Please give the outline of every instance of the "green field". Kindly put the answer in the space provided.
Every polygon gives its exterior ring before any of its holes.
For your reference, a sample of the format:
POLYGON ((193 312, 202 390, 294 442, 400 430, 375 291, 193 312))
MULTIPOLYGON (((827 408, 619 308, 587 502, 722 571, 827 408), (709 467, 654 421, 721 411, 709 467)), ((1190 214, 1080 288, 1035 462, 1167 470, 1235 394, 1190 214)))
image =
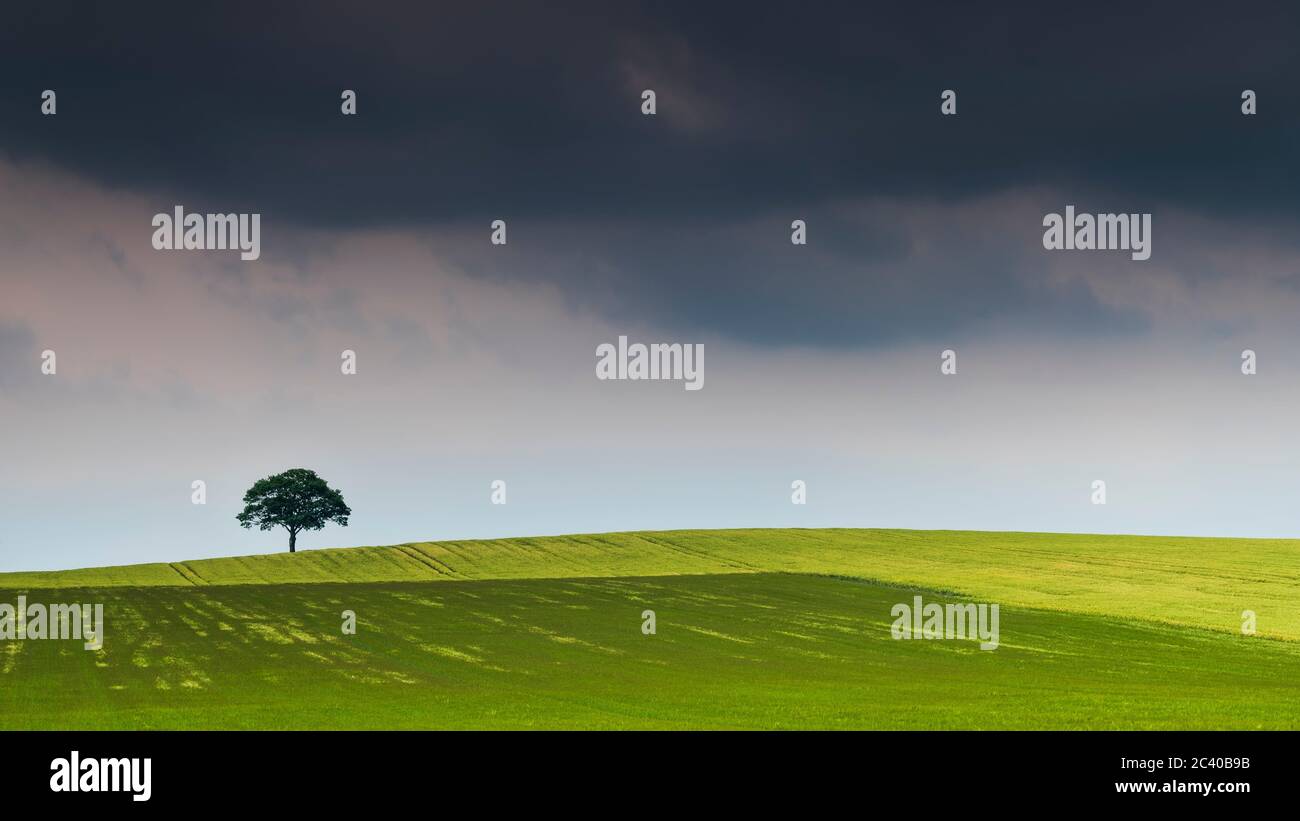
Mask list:
POLYGON ((107 626, 104 650, 86 651, 75 641, 0 641, 0 728, 1300 728, 1300 543, 1294 541, 877 530, 735 530, 665 532, 412 544, 58 572, 0 574, 0 601, 104 602, 107 626), (1001 647, 984 652, 971 640, 897 641, 890 637, 890 608, 921 591, 927 600, 999 603, 1001 647), (1258 635, 1241 636, 1241 611, 1258 613, 1258 635), (641 611, 657 612, 657 634, 641 634, 641 611), (342 610, 357 613, 356 635, 340 632, 342 610))

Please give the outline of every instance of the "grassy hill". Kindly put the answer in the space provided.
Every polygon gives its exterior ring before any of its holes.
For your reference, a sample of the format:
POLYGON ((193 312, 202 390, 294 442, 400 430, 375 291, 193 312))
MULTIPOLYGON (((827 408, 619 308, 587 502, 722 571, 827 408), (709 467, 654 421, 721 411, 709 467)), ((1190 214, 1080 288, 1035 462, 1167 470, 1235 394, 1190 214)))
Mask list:
POLYGON ((104 650, 86 652, 77 641, 0 641, 0 728, 468 727, 1011 728, 1300 728, 1300 543, 1287 540, 1188 539, 1044 534, 859 530, 733 530, 664 532, 411 544, 60 572, 0 574, 0 601, 104 602, 107 624, 104 650), (928 601, 999 602, 1002 647, 982 652, 974 641, 895 641, 890 637, 891 607, 921 591, 928 601), (1258 612, 1260 636, 1240 635, 1241 610, 1258 612), (340 631, 342 610, 356 611, 357 635, 340 631), (657 634, 641 634, 642 610, 657 613, 657 634))
POLYGON ((341 548, 229 558, 64 571, 0 574, 0 590, 22 588, 188 586, 301 583, 571 578, 783 572, 843 576, 955 592, 1001 602, 1076 612, 1129 617, 1238 632, 1243 609, 1258 613, 1260 635, 1300 640, 1300 541, 1064 534, 844 529, 755 529, 621 533, 473 541, 426 542, 380 547, 341 548))

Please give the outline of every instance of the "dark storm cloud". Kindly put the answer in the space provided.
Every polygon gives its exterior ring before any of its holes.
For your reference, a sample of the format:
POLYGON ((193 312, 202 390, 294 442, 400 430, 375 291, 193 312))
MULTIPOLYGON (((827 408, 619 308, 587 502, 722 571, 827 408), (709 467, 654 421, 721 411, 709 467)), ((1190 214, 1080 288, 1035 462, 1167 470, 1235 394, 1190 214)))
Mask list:
POLYGON ((943 339, 956 344, 1007 319, 1019 330, 1066 334, 1138 332, 1146 325, 1135 313, 1106 308, 1078 281, 1049 286, 1035 282, 1043 257, 1037 226, 1040 212, 1032 201, 990 201, 990 208, 1007 208, 1027 230, 995 230, 983 223, 960 225, 969 216, 961 206, 939 212, 924 204, 908 207, 904 216, 895 205, 810 208, 806 213, 810 238, 808 246, 791 245, 789 220, 765 218, 744 222, 667 219, 625 224, 583 223, 520 227, 508 246, 484 251, 480 230, 434 238, 433 247, 463 270, 484 278, 522 278, 525 272, 548 281, 564 283, 577 308, 594 307, 611 320, 632 326, 650 316, 660 326, 683 333, 715 332, 759 345, 878 346, 943 339))
POLYGON ((909 238, 818 224, 820 268, 792 273, 776 248, 726 246, 717 225, 771 220, 774 241, 788 235, 789 215, 809 219, 837 202, 868 197, 971 199, 1023 186, 1106 193, 1116 211, 1169 203, 1228 219, 1295 214, 1299 125, 1295 39, 1300 11, 1151 6, 1009 7, 996 14, 979 5, 690 3, 659 4, 352 4, 147 6, 10 10, 0 61, 0 146, 16 160, 41 159, 109 185, 155 194, 164 207, 179 197, 193 210, 259 210, 268 221, 327 228, 511 221, 512 243, 529 221, 570 227, 574 241, 593 245, 603 267, 518 265, 518 276, 549 276, 571 291, 590 286, 601 308, 616 312, 619 298, 665 319, 766 341, 867 342, 1002 313, 1049 324, 1059 315, 1101 329, 1130 325, 1079 292, 1042 293, 1008 272, 1003 248, 926 262, 908 258, 909 238), (582 230, 594 223, 628 225, 626 244, 582 230), (1261 94, 1258 117, 1239 116, 1239 93, 1248 86, 1261 94), (938 116, 939 91, 958 89, 959 116, 938 116), (360 116, 342 117, 338 108, 343 87, 358 91, 360 116), (36 114, 43 88, 59 91, 58 117, 36 114), (658 90, 659 116, 640 116, 639 91, 658 90), (627 280, 614 294, 603 264, 627 280), (910 289, 889 277, 910 271, 910 289), (690 285, 691 301, 673 298, 690 285))
POLYGON ((344 223, 490 215, 505 209, 519 216, 735 210, 870 192, 961 193, 1025 182, 1088 180, 1219 207, 1251 207, 1280 202, 1297 170, 1295 92, 1300 11, 1197 10, 1187 3, 1103 13, 1047 11, 1040 4, 996 14, 964 4, 886 10, 848 3, 798 9, 766 4, 508 4, 373 4, 205 5, 177 13, 174 6, 123 5, 10 11, 0 69, 4 93, 4 147, 19 157, 40 156, 118 184, 177 188, 210 198, 258 201, 303 219, 344 223), (674 92, 710 110, 695 127, 673 128, 674 92), (662 90, 660 118, 641 118, 634 80, 662 90), (58 118, 35 117, 38 91, 49 86, 61 94, 58 118), (948 121, 937 117, 938 91, 958 88, 961 115, 948 121), (1262 94, 1260 118, 1234 117, 1244 86, 1262 94), (362 116, 348 120, 337 113, 343 87, 358 89, 362 116))

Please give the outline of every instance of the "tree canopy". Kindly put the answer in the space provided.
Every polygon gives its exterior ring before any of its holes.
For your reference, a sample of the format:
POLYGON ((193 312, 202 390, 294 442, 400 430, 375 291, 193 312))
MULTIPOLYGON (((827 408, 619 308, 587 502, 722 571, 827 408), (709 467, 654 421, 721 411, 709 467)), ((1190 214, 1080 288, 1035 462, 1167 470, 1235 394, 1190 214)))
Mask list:
POLYGON ((244 495, 245 509, 236 517, 242 527, 249 528, 256 526, 263 531, 282 526, 289 532, 289 551, 295 553, 297 533, 306 530, 320 530, 330 521, 346 527, 351 511, 339 491, 331 487, 311 469, 295 468, 257 481, 244 495))

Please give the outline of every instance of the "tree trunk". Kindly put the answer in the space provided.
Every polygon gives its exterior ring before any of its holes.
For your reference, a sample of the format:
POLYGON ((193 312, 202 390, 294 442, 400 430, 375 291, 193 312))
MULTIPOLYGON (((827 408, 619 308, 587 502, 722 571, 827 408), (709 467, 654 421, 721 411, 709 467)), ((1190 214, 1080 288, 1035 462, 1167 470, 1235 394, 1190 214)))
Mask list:
POLYGON ((290 529, 289 533, 290 537, 289 546, 289 553, 295 553, 296 537, 296 531, 290 529))

